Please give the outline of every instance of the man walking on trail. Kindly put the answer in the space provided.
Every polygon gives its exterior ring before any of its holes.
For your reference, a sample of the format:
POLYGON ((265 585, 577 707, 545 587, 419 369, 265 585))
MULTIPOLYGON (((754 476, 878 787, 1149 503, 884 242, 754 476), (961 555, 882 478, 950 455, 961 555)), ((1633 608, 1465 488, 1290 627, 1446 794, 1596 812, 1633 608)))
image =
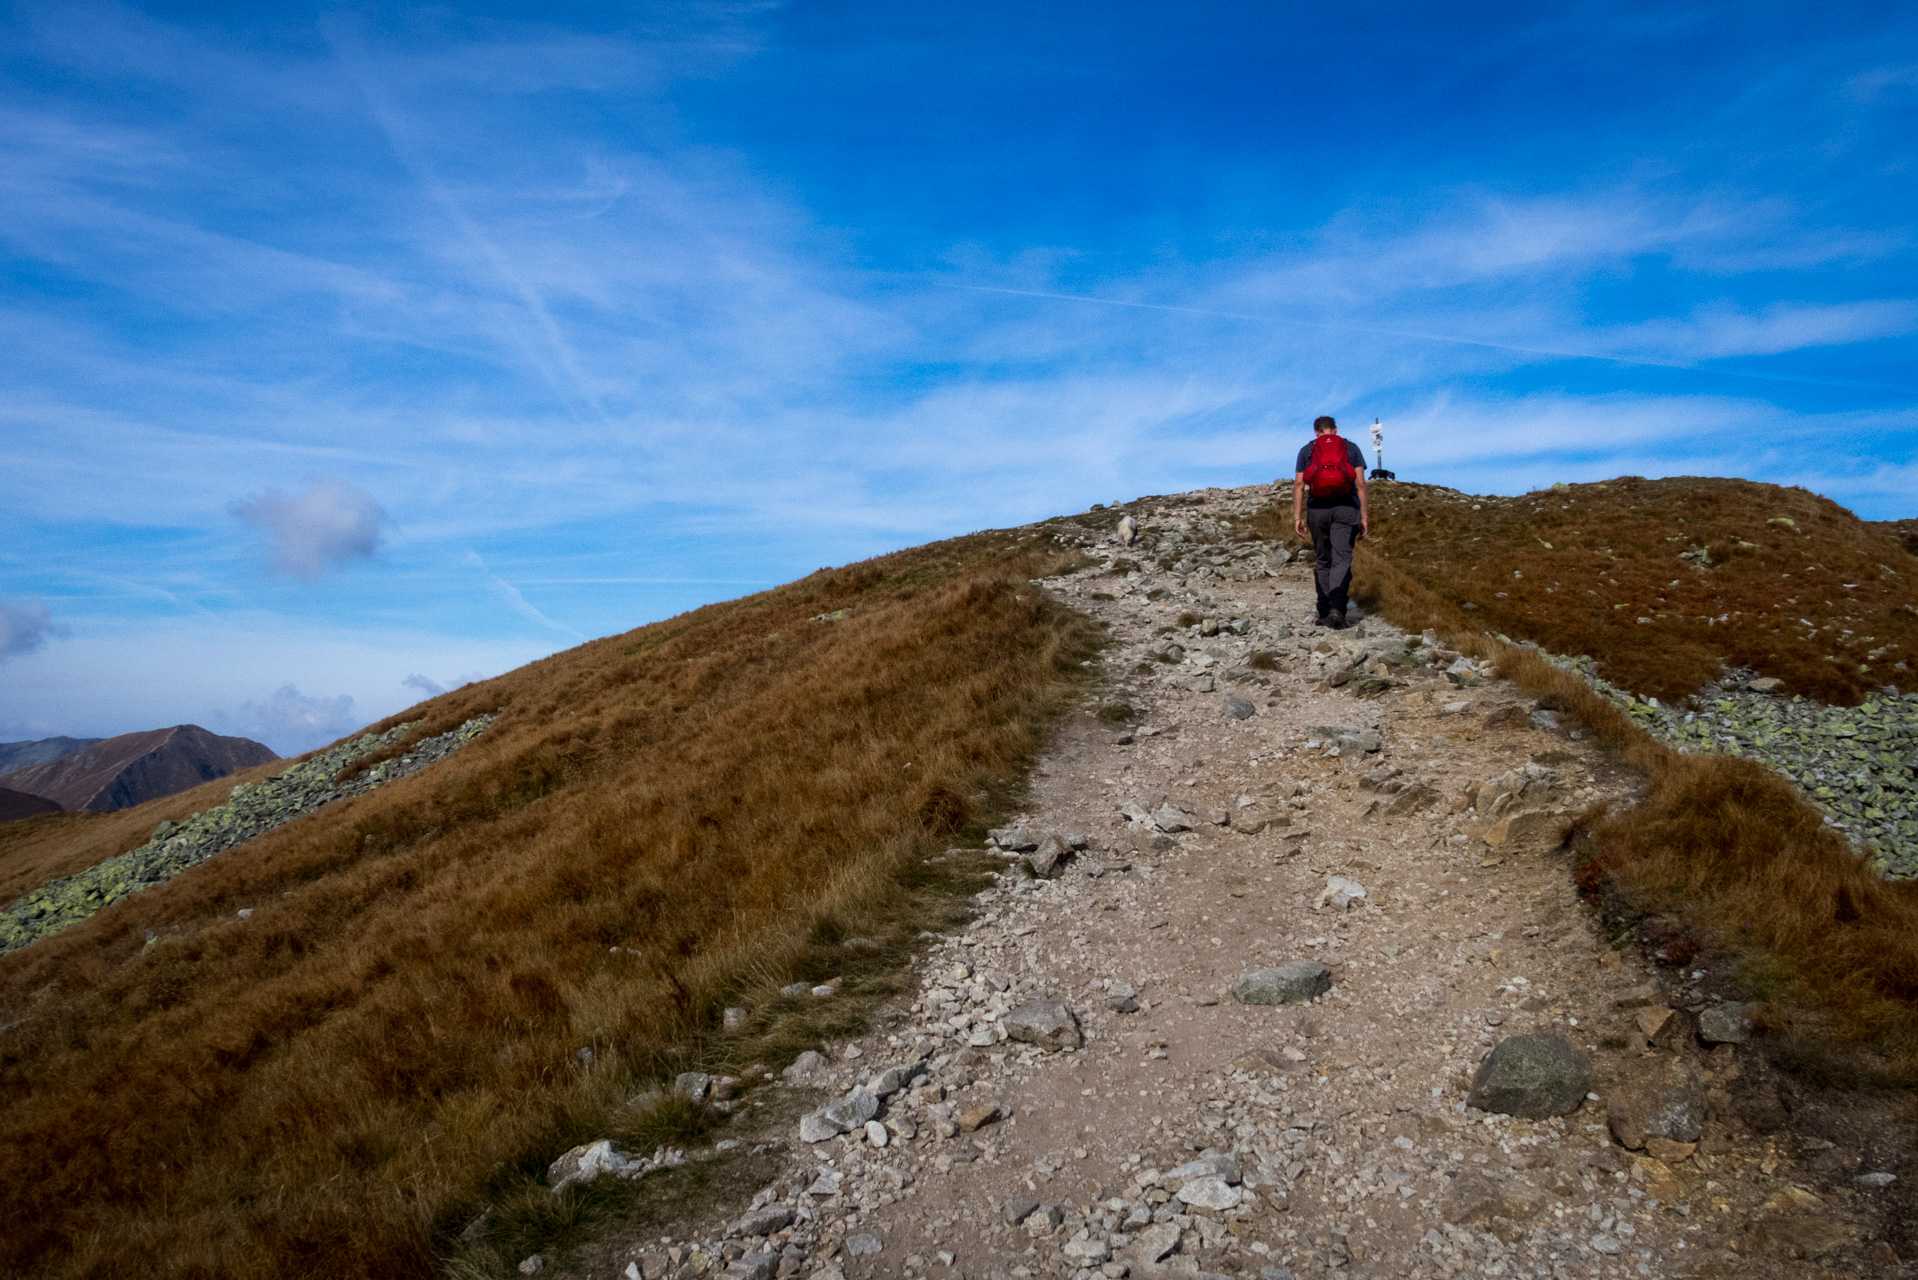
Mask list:
POLYGON ((1300 538, 1311 538, 1315 552, 1315 581, 1317 593, 1317 624, 1338 629, 1345 627, 1354 543, 1368 532, 1365 456, 1357 444, 1339 436, 1334 418, 1320 415, 1314 422, 1315 439, 1299 451, 1294 482, 1294 528, 1300 538))

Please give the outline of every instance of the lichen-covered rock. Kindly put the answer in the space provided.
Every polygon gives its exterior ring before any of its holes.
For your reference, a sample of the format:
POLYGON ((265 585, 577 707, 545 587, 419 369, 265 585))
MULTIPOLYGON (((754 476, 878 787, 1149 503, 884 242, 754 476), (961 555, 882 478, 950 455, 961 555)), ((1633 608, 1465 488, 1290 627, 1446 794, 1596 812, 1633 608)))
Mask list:
POLYGON ((1541 1033, 1508 1037, 1496 1046, 1476 1074, 1468 1102, 1477 1109, 1528 1119, 1541 1119, 1568 1114, 1578 1108, 1591 1086, 1591 1069, 1586 1057, 1557 1035, 1541 1033))
POLYGON ((1049 1050, 1075 1049, 1081 1046, 1082 1037, 1076 1017, 1062 1002, 1042 996, 1002 1016, 1000 1023, 1010 1040, 1034 1044, 1049 1050))
POLYGON ((1725 1002, 1704 1009, 1698 1016, 1698 1037, 1707 1044, 1743 1044, 1749 1039, 1750 1021, 1749 1006, 1741 1002, 1725 1002))
POLYGON ((1327 992, 1332 986, 1330 969, 1316 961, 1298 959, 1279 966, 1254 971, 1241 976, 1232 984, 1231 993, 1240 1004, 1255 1005, 1276 1005, 1306 1003, 1327 992))

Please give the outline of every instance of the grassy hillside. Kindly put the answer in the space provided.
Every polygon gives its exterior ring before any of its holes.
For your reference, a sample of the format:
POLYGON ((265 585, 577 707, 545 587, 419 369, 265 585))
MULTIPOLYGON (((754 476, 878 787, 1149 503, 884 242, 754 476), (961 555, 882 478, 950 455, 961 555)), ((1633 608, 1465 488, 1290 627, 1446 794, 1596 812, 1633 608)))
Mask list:
POLYGON ((1558 653, 1591 655, 1608 678, 1639 693, 1682 699, 1728 664, 1748 665, 1810 696, 1848 703, 1883 683, 1914 684, 1918 563, 1887 526, 1873 526, 1806 492, 1733 480, 1626 480, 1499 499, 1404 483, 1374 487, 1374 537, 1361 546, 1356 575, 1360 596, 1402 626, 1438 629, 1464 651, 1495 659, 1501 672, 1586 724, 1648 776, 1648 798, 1629 812, 1585 814, 1574 832, 1582 882, 1626 924, 1641 920, 1672 939, 1667 950, 1682 963, 1703 946, 1717 963, 1738 966, 1753 994, 1771 998, 1784 1043, 1810 1067, 1880 1082, 1918 1086, 1918 883, 1886 883, 1788 781, 1751 760, 1716 754, 1685 755, 1660 745, 1575 675, 1490 635, 1495 631, 1558 653), (1825 1051, 1839 1042, 1867 1052, 1835 1058, 1825 1051))
POLYGON ((1555 652, 1594 655, 1605 678, 1644 697, 1681 698, 1718 675, 1722 666, 1750 667, 1785 680, 1787 690, 1830 703, 1852 704, 1884 684, 1918 684, 1918 561, 1893 526, 1867 524, 1836 504, 1803 490, 1724 479, 1624 479, 1508 497, 1479 497, 1417 484, 1374 485, 1374 548, 1423 586, 1470 614, 1476 627, 1528 638, 1555 652))
MULTIPOLYGON (((755 999, 792 977, 828 978, 846 931, 885 929, 925 855, 985 820, 1042 742, 1044 727, 1083 679, 1098 637, 1084 620, 1050 607, 1026 582, 1071 554, 1038 533, 976 536, 876 560, 577 648, 408 711, 422 737, 494 709, 501 717, 484 736, 432 769, 296 821, 0 962, 0 1099, 1 1272, 33 1275, 416 1276, 430 1272, 459 1226, 574 1142, 631 1130, 626 1100, 664 1069, 667 1051, 712 1027, 722 1002, 755 999)), ((194 801, 178 796, 95 823, 48 822, 16 842, 39 871, 107 857, 194 801)))

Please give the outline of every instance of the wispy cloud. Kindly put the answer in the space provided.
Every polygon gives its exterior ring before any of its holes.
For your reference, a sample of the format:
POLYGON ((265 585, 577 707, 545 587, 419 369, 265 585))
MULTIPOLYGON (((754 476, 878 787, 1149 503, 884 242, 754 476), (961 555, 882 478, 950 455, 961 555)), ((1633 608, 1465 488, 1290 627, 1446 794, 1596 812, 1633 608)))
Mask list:
POLYGON ((318 581, 326 570, 339 570, 355 559, 371 559, 378 552, 389 518, 375 498, 340 478, 323 476, 311 478, 299 493, 289 496, 275 489, 232 504, 230 510, 236 518, 266 531, 271 537, 271 562, 274 570, 310 583, 318 581))

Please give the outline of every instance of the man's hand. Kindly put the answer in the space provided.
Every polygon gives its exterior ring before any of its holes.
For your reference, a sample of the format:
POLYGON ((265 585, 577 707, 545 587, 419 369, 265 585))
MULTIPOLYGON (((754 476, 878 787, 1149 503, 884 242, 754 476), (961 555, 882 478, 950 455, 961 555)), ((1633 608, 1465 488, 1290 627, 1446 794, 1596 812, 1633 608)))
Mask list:
POLYGON ((1294 528, 1296 536, 1303 540, 1310 541, 1311 536, 1302 515, 1295 512, 1294 528))
POLYGON ((1361 517, 1358 536, 1358 540, 1362 540, 1369 535, 1369 516, 1366 512, 1361 512, 1361 517))

